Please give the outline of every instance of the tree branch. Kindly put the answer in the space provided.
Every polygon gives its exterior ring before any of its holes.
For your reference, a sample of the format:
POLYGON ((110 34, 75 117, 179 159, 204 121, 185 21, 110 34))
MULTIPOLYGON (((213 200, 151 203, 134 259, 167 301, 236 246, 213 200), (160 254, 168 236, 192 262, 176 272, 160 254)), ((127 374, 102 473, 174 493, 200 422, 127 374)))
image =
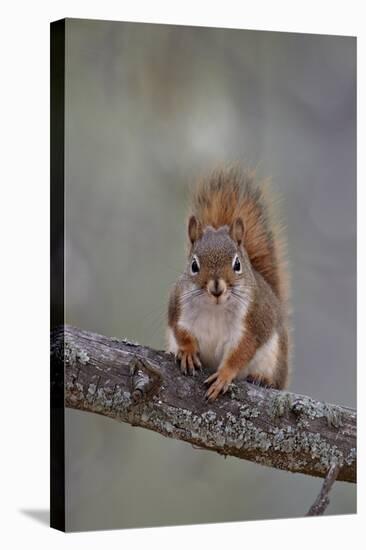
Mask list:
POLYGON ((262 388, 243 381, 233 384, 226 395, 211 403, 205 401, 204 373, 191 378, 182 375, 171 355, 142 346, 124 339, 110 338, 68 326, 53 330, 51 337, 51 382, 54 390, 65 387, 65 405, 71 408, 97 413, 119 421, 149 429, 168 437, 186 441, 197 447, 248 460, 279 469, 321 477, 325 477, 333 464, 339 465, 336 479, 356 483, 356 412, 352 409, 316 401, 306 396, 262 388))
POLYGON ((339 471, 339 467, 337 464, 333 464, 330 468, 324 481, 320 492, 317 498, 313 504, 308 511, 307 516, 316 516, 323 515, 326 508, 329 504, 329 494, 332 487, 337 478, 339 471))

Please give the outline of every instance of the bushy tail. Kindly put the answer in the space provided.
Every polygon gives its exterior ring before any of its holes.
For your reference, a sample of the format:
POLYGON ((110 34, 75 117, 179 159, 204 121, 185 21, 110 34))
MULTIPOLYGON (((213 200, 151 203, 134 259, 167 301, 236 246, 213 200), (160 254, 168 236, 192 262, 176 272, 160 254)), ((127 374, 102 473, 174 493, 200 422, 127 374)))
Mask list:
POLYGON ((267 183, 256 183, 253 172, 247 172, 234 168, 217 170, 207 177, 201 180, 192 194, 191 207, 191 214, 195 215, 203 227, 210 225, 216 229, 224 225, 230 226, 234 219, 241 217, 245 226, 244 246, 254 269, 261 274, 282 302, 288 302, 288 274, 287 263, 285 259, 286 245, 280 225, 273 215, 274 200, 272 196, 268 196, 267 183))

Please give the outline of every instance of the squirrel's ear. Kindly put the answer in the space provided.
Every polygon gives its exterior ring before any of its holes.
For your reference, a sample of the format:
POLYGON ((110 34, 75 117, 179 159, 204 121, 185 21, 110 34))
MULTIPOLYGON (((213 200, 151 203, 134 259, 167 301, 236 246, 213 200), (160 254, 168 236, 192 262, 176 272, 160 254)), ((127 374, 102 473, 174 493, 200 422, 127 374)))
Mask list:
POLYGON ((244 236, 244 224, 242 219, 240 218, 236 218, 231 225, 230 230, 230 235, 233 240, 240 246, 242 243, 244 236))
POLYGON ((189 217, 188 228, 188 235, 190 240, 192 244, 202 236, 202 228, 200 223, 194 215, 193 215, 189 217))

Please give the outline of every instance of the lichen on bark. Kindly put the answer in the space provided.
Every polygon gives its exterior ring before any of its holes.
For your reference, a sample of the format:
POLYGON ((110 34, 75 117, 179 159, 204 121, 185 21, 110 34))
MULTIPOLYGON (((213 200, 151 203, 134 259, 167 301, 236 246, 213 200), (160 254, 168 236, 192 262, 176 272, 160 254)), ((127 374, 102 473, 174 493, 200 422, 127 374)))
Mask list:
POLYGON ((182 376, 171 355, 144 347, 124 339, 110 338, 66 326, 54 331, 50 352, 64 364, 65 406, 108 416, 116 420, 156 431, 165 436, 186 441, 197 447, 253 461, 257 463, 290 471, 324 477, 333 463, 339 466, 338 479, 356 482, 356 412, 351 409, 316 401, 306 396, 276 390, 261 388, 243 381, 233 384, 227 394, 213 403, 205 401, 204 373, 194 378, 182 376))

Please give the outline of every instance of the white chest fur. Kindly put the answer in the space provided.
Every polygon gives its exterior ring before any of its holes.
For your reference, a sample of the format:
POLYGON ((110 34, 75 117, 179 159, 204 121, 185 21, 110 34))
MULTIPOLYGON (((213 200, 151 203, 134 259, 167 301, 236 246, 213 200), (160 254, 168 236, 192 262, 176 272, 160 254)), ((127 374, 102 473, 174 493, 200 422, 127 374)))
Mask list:
POLYGON ((238 303, 231 299, 224 303, 219 305, 212 303, 205 298, 190 302, 192 303, 183 307, 181 317, 179 321, 179 326, 188 330, 198 341, 200 357, 204 367, 211 369, 217 369, 227 353, 234 349, 238 344, 244 333, 244 322, 246 311, 248 307, 246 302, 238 303))

